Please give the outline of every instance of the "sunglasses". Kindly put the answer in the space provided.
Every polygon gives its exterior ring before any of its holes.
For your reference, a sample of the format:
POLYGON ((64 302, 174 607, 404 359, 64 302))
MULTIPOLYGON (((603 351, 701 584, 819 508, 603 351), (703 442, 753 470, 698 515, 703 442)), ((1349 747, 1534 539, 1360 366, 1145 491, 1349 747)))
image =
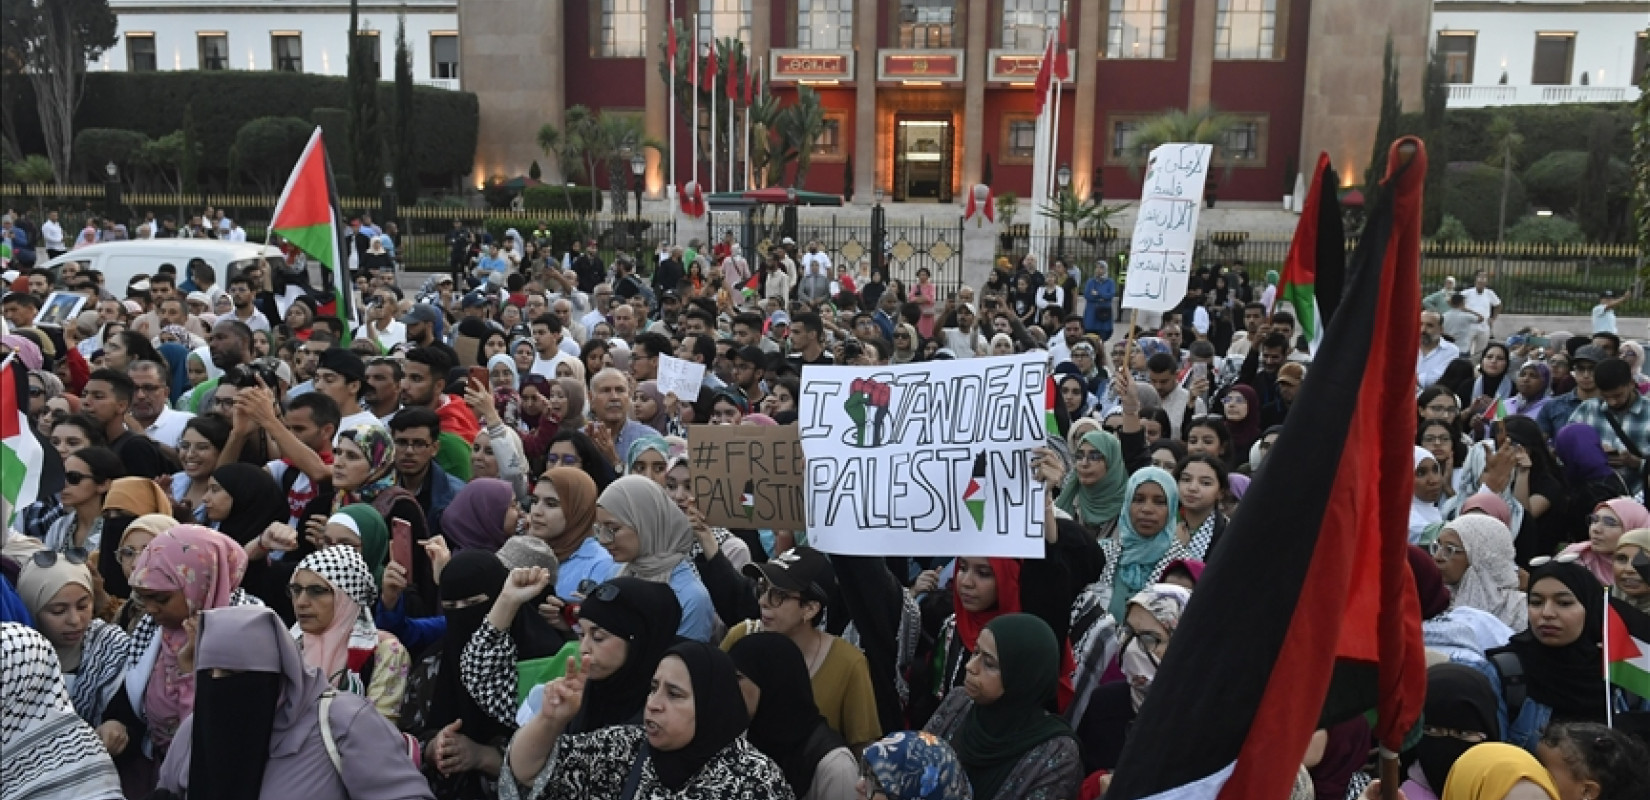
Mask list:
POLYGON ((72 565, 83 565, 87 563, 89 556, 89 550, 79 547, 69 547, 60 553, 52 550, 43 550, 35 552, 31 559, 35 566, 43 568, 50 568, 58 562, 59 558, 72 565))
POLYGON ((63 474, 67 485, 77 485, 87 480, 94 478, 94 476, 84 473, 76 471, 67 471, 63 474))

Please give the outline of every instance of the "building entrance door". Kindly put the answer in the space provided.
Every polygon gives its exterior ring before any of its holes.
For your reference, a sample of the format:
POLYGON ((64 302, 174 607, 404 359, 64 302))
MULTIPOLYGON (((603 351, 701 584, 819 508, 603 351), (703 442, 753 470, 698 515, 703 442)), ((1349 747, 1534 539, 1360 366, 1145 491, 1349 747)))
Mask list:
POLYGON ((929 201, 947 203, 952 201, 952 147, 953 125, 949 115, 898 114, 896 118, 896 133, 894 145, 894 201, 929 201))

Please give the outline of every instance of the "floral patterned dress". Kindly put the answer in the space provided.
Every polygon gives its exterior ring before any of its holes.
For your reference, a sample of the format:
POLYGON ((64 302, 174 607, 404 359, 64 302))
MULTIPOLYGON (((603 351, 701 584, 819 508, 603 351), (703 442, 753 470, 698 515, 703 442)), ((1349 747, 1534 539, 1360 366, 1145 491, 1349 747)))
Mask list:
MULTIPOLYGON (((544 767, 537 776, 514 776, 506 756, 499 784, 499 800, 579 800, 620 797, 634 762, 639 757, 644 734, 640 726, 617 726, 580 734, 562 734, 544 767), (524 778, 531 783, 517 783, 524 778)), ((642 763, 634 800, 794 800, 795 794, 777 765, 740 736, 709 760, 686 786, 674 792, 661 783, 651 758, 642 763)))

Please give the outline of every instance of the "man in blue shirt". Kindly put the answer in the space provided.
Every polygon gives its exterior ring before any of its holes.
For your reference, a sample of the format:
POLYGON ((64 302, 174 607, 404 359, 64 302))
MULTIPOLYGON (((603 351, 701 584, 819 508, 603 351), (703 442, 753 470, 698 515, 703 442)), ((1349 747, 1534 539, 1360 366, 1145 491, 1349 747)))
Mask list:
POLYGON ((1537 423, 1547 438, 1553 439, 1559 430, 1571 422, 1571 416, 1583 403, 1599 396, 1595 380, 1595 365, 1604 360, 1606 356, 1601 348, 1595 345, 1585 345, 1577 349, 1571 360, 1571 374, 1577 383, 1575 389, 1549 399, 1538 412, 1537 423))
POLYGON ((493 244, 488 246, 485 254, 478 261, 476 272, 477 279, 501 286, 505 283, 505 279, 508 271, 508 263, 501 254, 498 244, 493 244))

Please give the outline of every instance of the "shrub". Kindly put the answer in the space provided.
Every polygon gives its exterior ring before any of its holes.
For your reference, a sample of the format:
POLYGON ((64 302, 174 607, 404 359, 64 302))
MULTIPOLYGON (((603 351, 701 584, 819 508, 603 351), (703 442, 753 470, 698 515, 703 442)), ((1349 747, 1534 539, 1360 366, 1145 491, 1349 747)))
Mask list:
POLYGON ((1472 235, 1457 217, 1445 214, 1441 223, 1433 238, 1436 242, 1467 242, 1472 241, 1472 235))
POLYGON ((125 175, 136 164, 145 145, 150 141, 150 137, 136 131, 113 128, 86 128, 75 135, 73 145, 74 159, 85 174, 90 176, 91 180, 100 183, 106 179, 105 165, 113 161, 125 175))
MULTIPOLYGON (((1482 163, 1452 164, 1448 169, 1445 180, 1445 213, 1457 218, 1476 240, 1492 240, 1496 238, 1503 176, 1502 170, 1482 163)), ((1515 174, 1509 182, 1505 217, 1510 221, 1524 216, 1527 203, 1522 182, 1515 174)))
MULTIPOLYGON (((1529 166, 1522 176, 1531 203, 1563 213, 1572 211, 1578 205, 1586 176, 1588 153, 1581 150, 1564 150, 1550 153, 1529 166)), ((1625 193, 1628 187, 1629 167, 1619 159, 1611 158, 1609 163, 1607 189, 1610 195, 1625 193)))
POLYGON ((1586 241, 1586 237, 1580 226, 1569 219, 1556 216, 1530 216, 1522 218, 1506 230, 1506 240, 1511 243, 1548 245, 1579 244, 1586 241))
POLYGON ((514 227, 523 237, 531 238, 535 230, 545 228, 550 233, 551 253, 560 253, 569 248, 575 239, 584 235, 584 227, 579 221, 570 219, 555 219, 547 220, 529 217, 489 217, 483 220, 483 228, 497 241, 502 240, 507 230, 514 227))
POLYGON ((257 118, 246 123, 236 132, 234 150, 237 155, 239 168, 265 193, 279 192, 282 182, 302 154, 312 132, 310 124, 302 118, 269 116, 257 118))
MULTIPOLYGON (((1471 109, 1448 109, 1445 118, 1445 135, 1450 159, 1457 161, 1479 161, 1489 158, 1497 147, 1490 135, 1490 124, 1497 116, 1510 119, 1524 138, 1522 164, 1531 164, 1550 153, 1573 149, 1585 144, 1587 132, 1592 126, 1592 115, 1601 110, 1615 117, 1615 129, 1610 151, 1623 159, 1632 151, 1631 128, 1634 122, 1632 103, 1615 104, 1578 104, 1494 107, 1471 109)), ((1400 134, 1423 135, 1420 111, 1405 113, 1399 125, 1400 134)))
POLYGON ((599 194, 598 190, 585 186, 562 186, 538 186, 525 188, 522 193, 524 207, 528 210, 568 211, 570 199, 574 211, 596 211, 599 194))

